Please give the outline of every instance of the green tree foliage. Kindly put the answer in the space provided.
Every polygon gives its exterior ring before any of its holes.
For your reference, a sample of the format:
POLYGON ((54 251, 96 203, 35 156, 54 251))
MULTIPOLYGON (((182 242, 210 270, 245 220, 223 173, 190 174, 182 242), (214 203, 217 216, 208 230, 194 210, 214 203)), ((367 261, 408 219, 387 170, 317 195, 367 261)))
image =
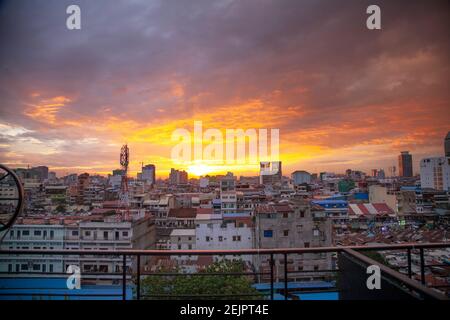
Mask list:
MULTIPOLYGON (((225 260, 213 263, 203 270, 199 271, 200 275, 185 275, 187 274, 169 276, 165 275, 159 276, 152 275, 147 277, 141 281, 141 295, 166 295, 169 297, 144 297, 147 299, 177 299, 173 295, 180 295, 179 299, 192 297, 196 299, 253 299, 262 298, 257 290, 252 287, 252 277, 243 275, 226 275, 226 273, 239 273, 244 272, 244 266, 242 262, 225 260), (237 294, 245 294, 250 296, 238 297, 237 294), (216 275, 207 275, 212 273, 216 275), (223 297, 219 295, 228 295, 223 297)), ((158 273, 179 273, 179 270, 168 270, 160 269, 158 273)))

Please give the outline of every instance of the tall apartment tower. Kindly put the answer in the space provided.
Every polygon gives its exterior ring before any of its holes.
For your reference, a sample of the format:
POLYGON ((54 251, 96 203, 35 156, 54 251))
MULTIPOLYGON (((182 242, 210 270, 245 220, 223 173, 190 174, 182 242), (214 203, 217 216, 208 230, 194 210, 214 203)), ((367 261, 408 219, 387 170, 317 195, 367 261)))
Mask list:
POLYGON ((440 190, 447 191, 450 189, 450 157, 434 157, 432 158, 426 158, 421 160, 420 164, 420 168, 421 188, 431 188, 436 190, 440 190))
POLYGON ((413 175, 412 162, 412 155, 407 151, 402 151, 398 158, 399 166, 399 176, 404 177, 412 177, 413 175))
POLYGON ((281 161, 274 161, 270 162, 260 162, 260 184, 271 184, 280 183, 282 178, 282 165, 281 161))
POLYGON ((149 184, 153 184, 156 182, 155 173, 155 165, 151 164, 149 164, 142 167, 142 173, 139 175, 140 179, 148 183, 149 184))

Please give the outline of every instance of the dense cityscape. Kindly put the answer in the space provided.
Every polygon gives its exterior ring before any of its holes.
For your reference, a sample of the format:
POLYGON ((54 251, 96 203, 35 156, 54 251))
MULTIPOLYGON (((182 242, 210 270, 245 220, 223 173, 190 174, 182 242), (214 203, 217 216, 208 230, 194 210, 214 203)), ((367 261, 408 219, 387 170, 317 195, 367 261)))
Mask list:
MULTIPOLYGON (((343 175, 329 172, 311 173, 301 170, 295 171, 288 177, 283 175, 281 162, 273 163, 261 162, 260 176, 235 176, 231 173, 190 179, 185 171, 172 169, 168 179, 156 179, 157 164, 142 164, 142 170, 135 179, 127 176, 128 157, 133 153, 124 144, 120 158, 122 166, 106 177, 84 173, 58 177, 45 166, 14 169, 23 183, 26 200, 25 210, 13 227, 2 235, 1 250, 113 250, 136 249, 197 250, 223 250, 320 247, 360 245, 444 242, 449 241, 450 193, 450 132, 443 141, 444 156, 420 159, 420 172, 413 174, 412 155, 403 150, 398 156, 398 171, 393 167, 388 174, 382 169, 374 169, 369 173, 348 169, 343 175)), ((78 264, 83 272, 109 273, 122 271, 122 260, 114 257, 101 259, 65 257, 0 256, 0 272, 36 276, 47 273, 64 273, 69 265, 78 264)), ((177 255, 173 256, 151 256, 141 266, 145 271, 178 270, 189 273, 196 272, 221 259, 242 260, 248 270, 266 271, 270 268, 267 256, 198 256, 177 255)), ((288 271, 299 272, 292 280, 312 280, 333 283, 333 277, 323 271, 336 269, 336 257, 330 253, 297 255, 288 262, 288 271)), ((448 292, 450 268, 441 266, 449 263, 450 253, 449 249, 438 249, 427 252, 426 263, 437 267, 426 270, 425 281, 427 286, 448 292)), ((389 251, 379 253, 383 263, 405 274, 409 271, 405 268, 406 253, 389 251)), ((13 197, 18 190, 4 180, 0 187, 0 198, 13 197)), ((282 278, 284 266, 281 257, 275 260, 275 279, 282 278)), ((419 262, 413 258, 412 276, 420 281, 419 262)), ((135 268, 131 259, 127 261, 127 268, 135 268)), ((2 206, 13 205, 4 200, 2 206)), ((99 280, 99 276, 94 276, 91 281, 99 280)))
POLYGON ((108 312, 127 319, 141 306, 146 317, 160 310, 168 319, 225 318, 275 318, 283 311, 299 317, 310 310, 317 316, 328 310, 334 318, 342 306, 344 316, 386 312, 371 301, 390 301, 403 319, 421 309, 428 313, 437 309, 415 301, 449 301, 450 297, 450 177, 449 0, 391 0, 184 0, 0 0, 0 298, 1 310, 12 310, 16 318, 24 310, 63 317, 88 310, 74 305, 80 300, 96 300, 95 308, 104 319, 108 312), (368 307, 357 313, 352 306, 369 301, 368 307), (36 309, 17 306, 22 303, 36 303, 36 309), (299 301, 321 301, 330 308, 299 301), (53 308, 63 299, 61 314, 53 308))

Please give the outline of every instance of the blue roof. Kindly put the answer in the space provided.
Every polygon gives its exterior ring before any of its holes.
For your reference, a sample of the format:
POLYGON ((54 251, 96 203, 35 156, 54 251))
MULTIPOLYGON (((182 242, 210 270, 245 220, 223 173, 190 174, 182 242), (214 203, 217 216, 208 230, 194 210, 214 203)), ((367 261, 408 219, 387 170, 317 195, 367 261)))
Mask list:
POLYGON ((354 198, 357 199, 364 200, 368 200, 369 198, 368 193, 362 192, 355 192, 354 194, 354 198))
POLYGON ((338 292, 319 292, 315 293, 293 293, 293 295, 297 296, 301 300, 339 300, 339 296, 338 292))
MULTIPOLYGON (((285 300, 285 296, 281 294, 277 293, 274 293, 273 298, 273 300, 285 300)), ((290 298, 288 298, 288 300, 293 300, 290 298)))
POLYGON ((400 190, 409 191, 420 191, 421 189, 420 187, 416 186, 402 186, 401 185, 400 190))
MULTIPOLYGON (((122 285, 82 285, 80 289, 69 290, 66 285, 66 278, 0 278, 0 291, 2 300, 89 300, 122 300, 122 285), (52 294, 58 294, 58 296, 52 296, 52 294)), ((133 291, 131 286, 127 286, 126 291, 126 296, 127 300, 132 299, 133 291)))
POLYGON ((336 205, 347 206, 348 202, 344 200, 313 200, 312 203, 315 204, 322 206, 332 205, 336 205))
POLYGON ((252 215, 249 213, 224 213, 223 216, 223 218, 229 218, 244 217, 248 217, 252 215))

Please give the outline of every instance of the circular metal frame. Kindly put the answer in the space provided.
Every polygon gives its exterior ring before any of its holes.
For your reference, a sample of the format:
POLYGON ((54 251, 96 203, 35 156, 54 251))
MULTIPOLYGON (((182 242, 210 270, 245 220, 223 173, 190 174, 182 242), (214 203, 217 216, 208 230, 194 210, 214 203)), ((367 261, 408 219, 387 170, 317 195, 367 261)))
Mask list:
MULTIPOLYGON (((0 176, 0 181, 7 177, 7 176, 11 176, 13 179, 17 187, 18 191, 18 197, 16 198, 9 198, 6 200, 17 200, 18 202, 14 213, 12 217, 6 224, 1 222, 0 223, 0 232, 4 231, 11 227, 17 218, 18 216, 22 211, 24 203, 24 190, 21 182, 16 173, 7 167, 1 164, 0 165, 0 169, 2 169, 7 173, 1 177, 0 176)), ((0 200, 5 200, 3 199, 0 198, 0 200)))

